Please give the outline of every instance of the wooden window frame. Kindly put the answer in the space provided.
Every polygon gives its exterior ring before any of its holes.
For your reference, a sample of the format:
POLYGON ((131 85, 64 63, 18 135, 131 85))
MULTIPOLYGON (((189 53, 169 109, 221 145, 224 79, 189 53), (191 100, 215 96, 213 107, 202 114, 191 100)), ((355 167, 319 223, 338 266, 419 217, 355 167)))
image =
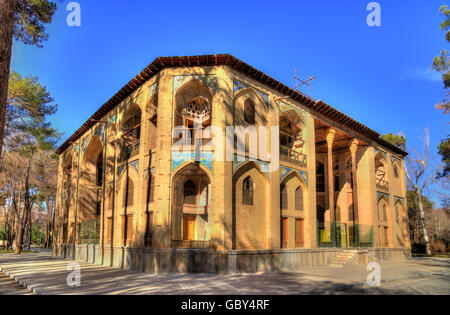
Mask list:
POLYGON ((243 180, 242 185, 242 204, 248 206, 254 206, 255 185, 253 179, 249 176, 243 180), (246 182, 249 181, 248 189, 246 186, 246 182))

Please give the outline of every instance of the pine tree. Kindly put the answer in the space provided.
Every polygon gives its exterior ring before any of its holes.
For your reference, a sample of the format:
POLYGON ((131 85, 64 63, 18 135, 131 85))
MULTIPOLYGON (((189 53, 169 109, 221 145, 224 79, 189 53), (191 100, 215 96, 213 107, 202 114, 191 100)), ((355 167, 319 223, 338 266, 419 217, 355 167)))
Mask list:
POLYGON ((43 0, 1 0, 0 3, 0 157, 3 150, 6 109, 6 104, 8 92, 8 84, 10 72, 13 39, 20 41, 28 45, 34 45, 38 47, 42 47, 42 42, 47 40, 48 36, 45 32, 44 25, 51 22, 53 14, 56 10, 56 3, 51 1, 43 0))

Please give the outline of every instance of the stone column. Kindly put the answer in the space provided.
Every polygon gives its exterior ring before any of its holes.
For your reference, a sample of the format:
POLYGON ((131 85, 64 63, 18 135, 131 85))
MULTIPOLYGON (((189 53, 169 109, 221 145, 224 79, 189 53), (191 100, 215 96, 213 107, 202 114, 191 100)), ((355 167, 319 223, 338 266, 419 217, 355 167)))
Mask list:
POLYGON ((359 229, 356 227, 359 222, 358 202, 357 187, 357 169, 356 154, 358 147, 358 143, 360 142, 356 139, 353 139, 349 148, 351 155, 351 160, 352 164, 351 167, 353 176, 352 177, 352 183, 353 187, 352 191, 353 209, 353 214, 354 236, 354 240, 356 244, 359 242, 359 235, 356 235, 359 233, 359 229))
POLYGON ((335 213, 334 190, 334 184, 333 161, 333 153, 332 155, 333 142, 336 130, 332 128, 329 128, 327 134, 326 138, 328 149, 327 157, 328 171, 327 173, 328 177, 328 195, 329 201, 328 203, 329 207, 330 221, 332 224, 335 220, 335 213))
POLYGON ((357 184, 357 179, 356 154, 358 147, 358 143, 360 142, 356 139, 353 139, 349 149, 350 149, 352 165, 352 175, 353 173, 352 180, 353 187, 352 192, 353 201, 354 223, 358 224, 359 220, 358 219, 358 211, 357 184))

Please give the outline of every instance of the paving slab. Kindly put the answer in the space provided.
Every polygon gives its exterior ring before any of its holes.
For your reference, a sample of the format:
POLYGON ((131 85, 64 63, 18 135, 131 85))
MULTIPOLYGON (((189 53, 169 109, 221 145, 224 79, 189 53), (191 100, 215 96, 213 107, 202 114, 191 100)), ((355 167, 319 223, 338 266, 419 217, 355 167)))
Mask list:
POLYGON ((75 294, 92 295, 124 294, 131 295, 155 294, 200 295, 206 294, 233 295, 325 294, 450 294, 449 260, 416 260, 399 264, 381 264, 382 284, 379 288, 368 287, 366 283, 367 272, 365 266, 354 266, 346 268, 336 268, 324 267, 304 268, 297 273, 287 272, 251 274, 229 274, 225 275, 207 274, 151 274, 131 271, 79 262, 81 286, 73 288, 67 284, 67 278, 72 271, 68 266, 72 261, 53 258, 47 253, 18 255, 6 254, 0 255, 0 271, 18 282, 34 294, 67 295, 75 294))

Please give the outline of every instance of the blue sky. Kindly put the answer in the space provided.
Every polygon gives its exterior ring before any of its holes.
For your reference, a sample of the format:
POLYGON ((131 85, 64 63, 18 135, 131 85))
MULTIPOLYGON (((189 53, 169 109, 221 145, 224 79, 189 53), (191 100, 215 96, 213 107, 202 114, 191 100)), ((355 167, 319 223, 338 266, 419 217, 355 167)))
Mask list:
POLYGON ((440 141, 449 131, 445 116, 433 107, 445 97, 440 75, 430 70, 432 59, 448 46, 440 29, 441 18, 439 8, 445 1, 401 0, 378 1, 381 6, 381 27, 368 27, 366 23, 368 0, 275 1, 253 0, 229 1, 157 1, 81 0, 81 27, 69 27, 66 23, 68 1, 63 2, 47 29, 50 36, 42 49, 14 43, 12 67, 15 71, 36 76, 48 89, 59 105, 59 112, 50 119, 57 128, 65 133, 61 142, 70 135, 125 84, 158 56, 166 56, 229 53, 288 85, 293 86, 294 67, 302 76, 313 75, 317 77, 312 86, 312 97, 322 100, 380 133, 404 133, 410 146, 420 147, 424 128, 429 128, 433 153, 440 141))

